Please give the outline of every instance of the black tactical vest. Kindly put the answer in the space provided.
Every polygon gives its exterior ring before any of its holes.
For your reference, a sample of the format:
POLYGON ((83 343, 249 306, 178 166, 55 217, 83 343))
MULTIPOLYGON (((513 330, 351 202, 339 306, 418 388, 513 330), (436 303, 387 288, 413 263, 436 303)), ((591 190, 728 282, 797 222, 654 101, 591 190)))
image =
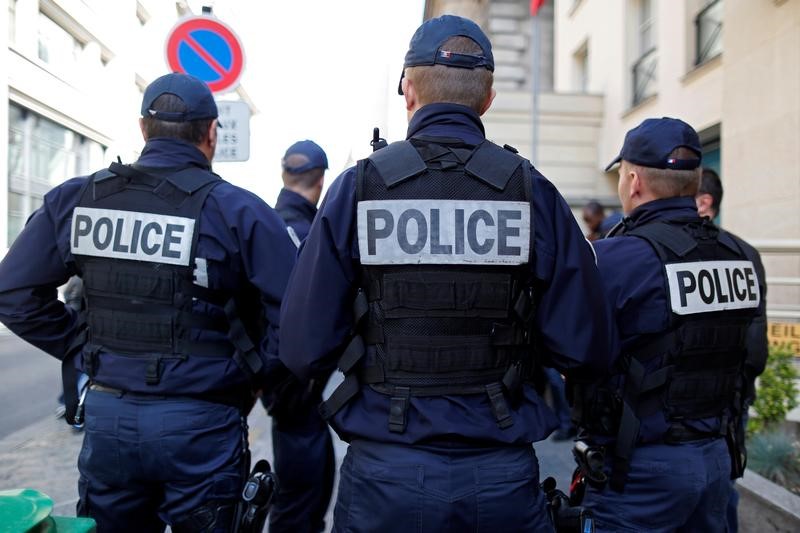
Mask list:
MULTIPOLYGON (((620 404, 614 407, 618 425, 612 486, 621 490, 631 454, 638 440, 639 420, 662 410, 672 425, 662 441, 673 443, 717 436, 727 438, 730 444, 741 410, 742 380, 747 330, 757 311, 761 298, 755 264, 731 236, 704 219, 693 217, 686 219, 654 222, 629 229, 621 226, 618 235, 642 238, 652 246, 663 264, 664 284, 670 308, 670 328, 654 337, 646 337, 622 356, 626 385, 617 397, 620 404), (705 435, 685 425, 684 421, 721 417, 720 432, 705 435)), ((591 408, 586 410, 583 425, 591 429, 604 417, 592 413, 591 408)))
POLYGON ((144 379, 147 384, 156 384, 160 381, 161 359, 196 357, 233 358, 247 375, 252 376, 261 368, 262 362, 247 334, 250 329, 239 318, 240 298, 207 288, 206 270, 196 260, 199 218, 207 195, 221 180, 217 175, 199 168, 188 168, 173 172, 140 169, 116 163, 90 177, 73 214, 70 246, 84 284, 86 308, 82 317, 85 324, 83 354, 84 369, 92 376, 98 350, 150 359, 145 375, 135 379, 144 379), (200 340, 209 330, 220 333, 215 340, 200 340))
POLYGON ((361 268, 359 295, 356 301, 356 335, 340 361, 340 368, 348 377, 342 387, 348 395, 333 396, 323 408, 323 415, 330 416, 364 384, 390 397, 389 429, 394 432, 404 432, 410 396, 488 394, 500 428, 513 424, 504 394, 517 395, 521 384, 531 373, 534 303, 530 265, 533 241, 530 162, 512 152, 485 141, 476 148, 458 143, 415 139, 391 144, 357 164, 357 221, 361 268))

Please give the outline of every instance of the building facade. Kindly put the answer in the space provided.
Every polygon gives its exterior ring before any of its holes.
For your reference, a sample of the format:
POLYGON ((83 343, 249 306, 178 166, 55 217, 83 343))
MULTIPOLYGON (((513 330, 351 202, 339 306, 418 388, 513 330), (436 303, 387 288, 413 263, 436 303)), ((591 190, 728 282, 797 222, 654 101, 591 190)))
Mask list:
MULTIPOLYGON (((7 147, 6 157, 0 157, 0 254, 4 254, 49 189, 69 178, 102 168, 118 157, 124 162, 134 161, 143 143, 137 124, 143 92, 148 83, 165 72, 164 46, 166 35, 179 18, 199 12, 200 7, 185 1, 140 0, 7 0, 7 10, 0 15, 0 26, 7 26, 7 84, 0 85, 0 90, 7 104, 0 106, 0 144, 7 147)), ((240 86, 238 96, 252 104, 240 86)))
POLYGON ((684 119, 699 131, 704 149, 704 165, 719 171, 725 190, 720 217, 720 225, 759 245, 763 253, 771 288, 769 298, 771 319, 800 321, 800 54, 800 0, 547 0, 539 11, 537 26, 531 22, 528 0, 428 0, 426 14, 431 17, 447 12, 476 17, 488 32, 497 50, 497 100, 485 117, 488 136, 497 142, 515 145, 559 188, 574 210, 593 197, 608 206, 616 206, 616 172, 605 173, 602 168, 618 154, 626 132, 648 117, 672 116, 684 119), (538 92, 533 87, 531 72, 537 72, 540 80, 538 92), (531 59, 531 50, 539 50, 540 60, 531 59), (519 50, 516 55, 507 53, 509 47, 519 50))

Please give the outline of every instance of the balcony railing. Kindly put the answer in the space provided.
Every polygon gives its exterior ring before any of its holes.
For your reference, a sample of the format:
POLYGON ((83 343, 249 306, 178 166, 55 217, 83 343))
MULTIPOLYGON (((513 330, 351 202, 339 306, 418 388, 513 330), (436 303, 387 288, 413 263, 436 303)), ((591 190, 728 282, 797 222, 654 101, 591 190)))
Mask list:
POLYGON ((715 0, 707 5, 698 14, 695 19, 696 39, 696 46, 695 65, 699 65, 718 55, 722 52, 723 4, 722 0, 715 0))
POLYGON ((633 106, 637 105, 648 97, 656 93, 657 71, 657 48, 652 48, 641 56, 634 64, 632 68, 633 92, 633 106))

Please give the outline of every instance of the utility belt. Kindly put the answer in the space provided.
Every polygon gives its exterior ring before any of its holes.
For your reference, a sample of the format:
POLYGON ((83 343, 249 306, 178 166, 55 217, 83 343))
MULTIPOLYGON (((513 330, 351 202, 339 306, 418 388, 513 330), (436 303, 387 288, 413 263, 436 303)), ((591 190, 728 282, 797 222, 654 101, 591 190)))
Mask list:
POLYGON ((217 393, 212 392, 194 395, 175 395, 153 394, 128 391, 107 386, 92 381, 88 386, 89 390, 103 393, 112 394, 120 398, 138 399, 150 401, 156 400, 186 400, 203 401, 220 404, 236 408, 242 413, 246 413, 252 405, 252 396, 248 395, 246 396, 239 392, 228 392, 224 391, 217 393))

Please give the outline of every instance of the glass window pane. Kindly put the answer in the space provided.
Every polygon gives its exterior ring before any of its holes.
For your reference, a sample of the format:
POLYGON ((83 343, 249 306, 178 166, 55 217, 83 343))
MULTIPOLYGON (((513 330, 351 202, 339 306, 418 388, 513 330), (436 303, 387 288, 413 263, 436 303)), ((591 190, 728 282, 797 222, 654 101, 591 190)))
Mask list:
MULTIPOLYGON (((8 230, 9 244, 15 238, 32 212, 42 204, 43 196, 53 187, 79 174, 79 167, 85 166, 90 157, 103 150, 101 145, 84 139, 78 134, 50 120, 12 104, 9 107, 9 152, 8 183, 9 199, 8 230)), ((87 173, 82 167, 80 172, 87 173)))
POLYGON ((22 109, 13 104, 9 104, 9 111, 8 136, 8 171, 9 177, 22 174, 23 170, 23 151, 24 129, 24 117, 22 109))
POLYGON ((83 46, 70 33, 40 11, 38 23, 38 55, 41 60, 62 70, 68 70, 75 66, 83 46))
POLYGON ((27 218, 25 213, 24 196, 20 194, 9 192, 8 197, 9 202, 8 211, 8 235, 7 233, 9 247, 16 238, 24 225, 27 218))
POLYGON ((706 4, 706 7, 699 12, 695 21, 697 36, 696 64, 700 64, 714 57, 722 52, 722 38, 723 24, 722 20, 723 12, 723 4, 722 0, 715 0, 706 4))

